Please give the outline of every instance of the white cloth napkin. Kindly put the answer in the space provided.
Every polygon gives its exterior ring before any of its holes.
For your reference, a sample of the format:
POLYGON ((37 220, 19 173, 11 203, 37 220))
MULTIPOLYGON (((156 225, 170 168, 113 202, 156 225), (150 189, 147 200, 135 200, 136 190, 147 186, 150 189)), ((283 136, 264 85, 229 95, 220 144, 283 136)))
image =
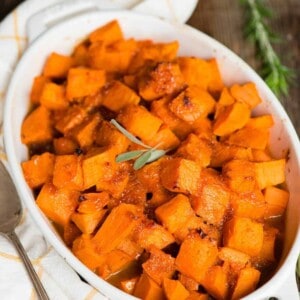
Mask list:
MULTIPOLYGON (((45 239, 31 218, 25 207, 24 214, 21 222, 15 231, 19 237, 35 268, 51 300, 61 300, 68 299, 81 300, 86 299, 101 300, 108 299, 80 278, 78 274, 74 271, 45 239)), ((28 37, 26 31, 27 20, 34 14, 47 6, 52 5, 63 0, 49 0, 45 1, 35 0, 27 0, 10 14, 0 24, 0 159, 6 163, 1 134, 2 132, 2 114, 5 97, 5 90, 15 66, 27 45, 28 41, 28 37)), ((29 300, 38 299, 25 269, 13 245, 4 236, 0 236, 0 299, 7 300, 29 300)), ((132 8, 136 5, 135 11, 151 14, 166 18, 172 21, 185 22, 191 14, 197 4, 197 0, 174 1, 168 0, 98 0, 104 9, 132 8)))

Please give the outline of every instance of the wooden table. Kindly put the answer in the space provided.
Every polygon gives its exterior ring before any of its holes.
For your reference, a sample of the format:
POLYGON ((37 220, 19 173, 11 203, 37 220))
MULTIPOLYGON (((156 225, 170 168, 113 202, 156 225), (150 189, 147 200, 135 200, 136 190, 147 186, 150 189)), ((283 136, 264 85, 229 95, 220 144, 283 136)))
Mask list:
MULTIPOLYGON (((255 57, 255 48, 252 43, 245 39, 243 35, 244 15, 244 9, 241 5, 239 0, 199 0, 197 7, 190 19, 188 20, 188 24, 206 33, 220 41, 236 53, 255 69, 258 68, 259 62, 255 57)), ((287 97, 280 97, 280 100, 288 113, 297 131, 300 136, 300 38, 300 0, 266 0, 266 4, 270 6, 274 12, 274 16, 270 24, 271 28, 282 37, 283 42, 275 45, 276 50, 285 65, 295 70, 296 77, 287 97)), ((0 9, 0 20, 16 6, 22 0, 1 0, 0 9)))

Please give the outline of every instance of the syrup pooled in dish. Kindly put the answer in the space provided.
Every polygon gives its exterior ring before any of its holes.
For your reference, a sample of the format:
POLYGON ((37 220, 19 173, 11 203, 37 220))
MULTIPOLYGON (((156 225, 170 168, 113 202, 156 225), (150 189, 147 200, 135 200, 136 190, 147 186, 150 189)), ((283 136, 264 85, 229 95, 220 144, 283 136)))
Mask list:
POLYGON ((253 82, 224 86, 216 59, 177 56, 178 42, 157 43, 150 40, 125 39, 118 21, 112 21, 93 32, 75 48, 70 56, 52 52, 46 61, 41 74, 34 79, 30 97, 31 109, 22 125, 21 140, 29 149, 29 160, 22 162, 25 179, 34 192, 37 204, 43 213, 51 220, 74 255, 95 273, 124 291, 142 299, 238 299, 250 293, 271 277, 279 261, 284 222, 283 218, 289 194, 282 186, 285 181, 285 158, 274 159, 269 150, 269 132, 274 123, 271 115, 252 116, 252 110, 262 101, 253 82))

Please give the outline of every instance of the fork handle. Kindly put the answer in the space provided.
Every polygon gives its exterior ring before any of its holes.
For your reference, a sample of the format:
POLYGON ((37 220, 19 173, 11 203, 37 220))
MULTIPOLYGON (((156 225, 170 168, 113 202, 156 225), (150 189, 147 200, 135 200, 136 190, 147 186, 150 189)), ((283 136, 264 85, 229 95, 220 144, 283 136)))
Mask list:
POLYGON ((6 234, 6 235, 13 243, 15 247, 18 252, 20 257, 22 260, 24 264, 36 291, 37 294, 40 300, 50 300, 37 274, 34 269, 32 264, 29 258, 26 253, 26 252, 21 243, 18 237, 14 231, 11 232, 6 234))

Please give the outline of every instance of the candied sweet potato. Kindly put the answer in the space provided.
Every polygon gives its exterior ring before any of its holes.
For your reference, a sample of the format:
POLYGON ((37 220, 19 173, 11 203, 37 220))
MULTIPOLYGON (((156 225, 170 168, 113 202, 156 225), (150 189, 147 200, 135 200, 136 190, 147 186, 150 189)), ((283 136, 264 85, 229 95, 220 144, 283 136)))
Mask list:
POLYGON ((40 192, 37 197, 36 202, 39 207, 48 218, 53 221, 62 226, 65 226, 70 220, 71 216, 77 207, 78 205, 79 192, 74 190, 66 189, 65 188, 61 189, 56 188, 52 183, 47 183, 43 185, 43 186, 40 192))
POLYGON ((41 186, 47 182, 52 178, 54 165, 55 157, 54 155, 48 152, 44 152, 44 153, 40 155, 36 155, 32 156, 30 160, 22 162, 21 166, 22 168, 25 179, 30 188, 35 189, 33 188, 37 188, 41 186))
POLYGON ((182 158, 173 158, 169 160, 165 164, 161 171, 161 181, 163 186, 167 189, 173 192, 188 194, 197 194, 199 188, 199 184, 201 173, 201 166, 197 163, 191 160, 186 159, 182 158))
POLYGON ((30 99, 33 104, 38 104, 40 103, 40 99, 45 83, 49 82, 49 78, 46 77, 42 75, 40 75, 35 77, 33 83, 32 88, 30 94, 30 99))
POLYGON ((74 62, 72 57, 64 55, 54 52, 52 52, 46 61, 45 65, 43 69, 43 74, 45 77, 56 78, 65 78, 70 68, 73 66, 74 62))
POLYGON ((255 256, 259 254, 262 248, 263 244, 264 231, 263 230, 263 224, 250 219, 250 218, 237 217, 233 217, 232 219, 228 221, 224 224, 223 239, 224 246, 226 246, 238 250, 247 254, 251 256, 255 256))
POLYGON ((186 299, 189 295, 189 291, 183 286, 179 280, 171 280, 173 279, 164 278, 163 283, 163 288, 167 299, 169 300, 186 299))
POLYGON ((89 35, 89 39, 92 43, 100 41, 104 42, 108 44, 119 40, 123 38, 123 34, 120 26, 118 21, 117 20, 113 20, 108 23, 96 29, 92 32, 89 35))
POLYGON ((178 254, 176 258, 175 263, 177 270, 185 275, 194 279, 199 283, 203 283, 206 273, 210 267, 216 263, 218 251, 217 246, 215 245, 207 239, 201 239, 199 235, 193 234, 195 235, 188 236, 182 243, 178 254))

